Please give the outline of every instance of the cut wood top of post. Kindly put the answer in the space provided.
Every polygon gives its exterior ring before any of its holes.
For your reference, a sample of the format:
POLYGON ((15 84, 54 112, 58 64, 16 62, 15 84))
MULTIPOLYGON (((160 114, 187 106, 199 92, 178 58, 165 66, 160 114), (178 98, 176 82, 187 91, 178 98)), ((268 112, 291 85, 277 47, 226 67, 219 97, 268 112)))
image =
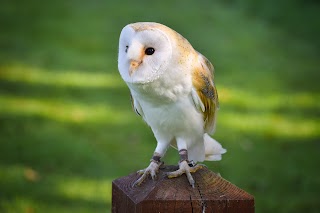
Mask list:
MULTIPOLYGON (((121 190, 134 204, 156 202, 160 204, 168 203, 170 201, 176 205, 184 204, 183 208, 185 209, 186 202, 177 202, 185 200, 189 201, 190 209, 195 209, 195 207, 203 208, 211 208, 214 201, 216 207, 220 205, 221 208, 236 209, 252 209, 254 213, 254 197, 206 168, 201 169, 192 174, 195 181, 195 188, 191 187, 185 175, 177 178, 170 179, 166 177, 166 172, 174 171, 179 167, 175 166, 166 166, 160 170, 156 180, 152 180, 150 177, 143 182, 140 186, 133 186, 133 183, 139 178, 138 174, 134 173, 128 176, 117 179, 113 181, 113 187, 117 190, 121 190)), ((116 192, 112 195, 116 196, 116 192)), ((113 197, 113 200, 118 198, 113 197)))

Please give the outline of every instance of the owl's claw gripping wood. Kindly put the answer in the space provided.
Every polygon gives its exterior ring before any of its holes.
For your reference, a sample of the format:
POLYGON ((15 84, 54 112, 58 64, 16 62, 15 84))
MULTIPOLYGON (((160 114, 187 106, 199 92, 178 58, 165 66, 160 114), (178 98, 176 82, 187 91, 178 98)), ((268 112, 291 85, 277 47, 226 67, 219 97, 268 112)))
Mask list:
POLYGON ((153 180, 155 179, 157 174, 159 170, 159 167, 164 163, 160 161, 156 161, 152 159, 150 164, 146 169, 140 170, 137 173, 141 175, 142 175, 138 180, 134 182, 133 186, 140 185, 148 176, 149 175, 151 176, 153 180))
POLYGON ((198 165, 192 166, 192 165, 190 166, 187 160, 185 160, 179 163, 179 169, 173 172, 171 172, 167 173, 168 178, 173 178, 181 176, 182 174, 186 174, 188 180, 191 186, 194 188, 195 181, 194 180, 191 174, 191 173, 195 173, 198 170, 205 167, 203 166, 205 165, 196 164, 198 165))

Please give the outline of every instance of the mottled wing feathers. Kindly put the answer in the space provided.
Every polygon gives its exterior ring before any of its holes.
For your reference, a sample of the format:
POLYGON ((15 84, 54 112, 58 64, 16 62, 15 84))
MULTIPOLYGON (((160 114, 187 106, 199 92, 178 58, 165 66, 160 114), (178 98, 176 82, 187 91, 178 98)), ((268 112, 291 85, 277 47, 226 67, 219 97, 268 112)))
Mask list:
POLYGON ((203 113, 204 124, 205 132, 212 134, 215 129, 216 117, 216 113, 219 106, 218 94, 213 81, 213 75, 214 69, 211 63, 202 55, 198 52, 199 65, 193 70, 192 77, 193 89, 191 93, 195 105, 198 110, 203 113))

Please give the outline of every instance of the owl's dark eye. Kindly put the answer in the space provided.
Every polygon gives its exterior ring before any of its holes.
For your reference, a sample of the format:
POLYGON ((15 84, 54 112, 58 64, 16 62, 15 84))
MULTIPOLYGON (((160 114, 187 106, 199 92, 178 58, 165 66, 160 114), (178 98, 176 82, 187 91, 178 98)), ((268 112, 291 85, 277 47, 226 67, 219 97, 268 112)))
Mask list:
POLYGON ((154 54, 155 50, 154 48, 150 47, 146 49, 145 52, 146 55, 150 55, 154 54))
POLYGON ((126 46, 125 52, 127 53, 129 46, 126 46))

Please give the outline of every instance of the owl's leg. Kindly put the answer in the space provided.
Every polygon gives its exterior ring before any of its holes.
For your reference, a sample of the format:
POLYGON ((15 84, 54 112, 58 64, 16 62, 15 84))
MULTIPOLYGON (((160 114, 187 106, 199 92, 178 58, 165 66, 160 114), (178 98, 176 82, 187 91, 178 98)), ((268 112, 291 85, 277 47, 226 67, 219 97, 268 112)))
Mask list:
POLYGON ((188 160, 188 153, 186 149, 181 149, 179 152, 180 157, 179 168, 179 169, 173 172, 171 172, 167 173, 168 178, 173 178, 181 176, 182 174, 186 174, 188 180, 191 186, 194 188, 194 184, 195 182, 191 174, 191 173, 195 173, 198 170, 204 167, 203 165, 197 164, 196 165, 188 160))
POLYGON ((156 174, 158 173, 159 169, 159 167, 164 163, 160 160, 162 156, 159 153, 155 152, 154 153, 154 154, 150 161, 152 161, 151 162, 148 167, 142 170, 140 170, 136 173, 140 173, 138 174, 143 175, 136 181, 135 181, 134 185, 139 185, 149 176, 147 175, 151 175, 151 176, 153 180, 156 178, 156 174))
POLYGON ((151 176, 153 180, 155 179, 160 167, 163 163, 160 159, 163 157, 170 143, 170 140, 164 137, 160 138, 160 137, 161 136, 157 137, 158 143, 152 158, 151 157, 151 162, 147 168, 139 171, 137 172, 142 175, 137 181, 135 181, 134 185, 140 185, 148 176, 149 175, 151 176))

